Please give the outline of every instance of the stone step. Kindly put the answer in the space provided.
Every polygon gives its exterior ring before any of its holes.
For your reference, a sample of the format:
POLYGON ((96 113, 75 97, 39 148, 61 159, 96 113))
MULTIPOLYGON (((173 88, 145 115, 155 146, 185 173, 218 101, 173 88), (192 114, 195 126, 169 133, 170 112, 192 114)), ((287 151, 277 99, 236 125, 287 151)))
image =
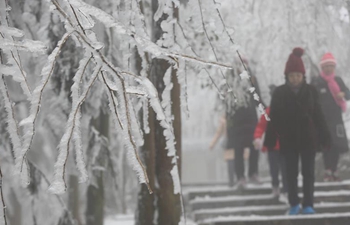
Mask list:
POLYGON ((219 217, 218 218, 208 219, 198 223, 198 225, 350 225, 350 213, 328 213, 326 214, 303 215, 291 216, 241 216, 219 217))
MULTIPOLYGON (((271 195, 261 195, 239 196, 233 196, 211 197, 206 196, 202 198, 198 198, 188 201, 192 208, 192 211, 202 209, 219 208, 230 207, 234 207, 254 205, 260 206, 263 205, 277 205, 282 204, 280 205, 286 204, 275 198, 271 195)), ((314 203, 323 202, 345 202, 350 201, 350 191, 346 190, 339 190, 341 191, 321 192, 315 192, 314 197, 314 203)))
MULTIPOLYGON (((204 187, 205 188, 220 187, 222 187, 220 188, 229 186, 227 182, 198 182, 196 183, 182 183, 181 185, 184 189, 189 188, 200 188, 204 187)), ((271 182, 271 178, 269 177, 262 177, 259 179, 261 183, 269 183, 271 182)))
MULTIPOLYGON (((242 216, 259 215, 263 216, 282 215, 288 211, 289 207, 288 205, 273 205, 271 206, 258 206, 236 207, 227 208, 207 209, 203 209, 195 211, 192 213, 194 217, 195 221, 200 221, 205 219, 218 217, 221 216, 229 216, 238 215, 242 216)), ((315 209, 317 213, 333 213, 350 212, 350 203, 319 203, 315 205, 315 209)))
MULTIPOLYGON (((216 197, 232 195, 250 195, 269 194, 272 192, 270 183, 265 183, 258 185, 248 184, 246 188, 242 190, 237 188, 230 188, 226 186, 219 186, 195 188, 186 188, 185 191, 189 200, 193 199, 197 197, 203 197, 205 196, 216 197)), ((339 182, 315 182, 315 191, 329 191, 346 190, 350 190, 350 180, 339 182)), ((299 191, 303 190, 300 183, 299 191)))

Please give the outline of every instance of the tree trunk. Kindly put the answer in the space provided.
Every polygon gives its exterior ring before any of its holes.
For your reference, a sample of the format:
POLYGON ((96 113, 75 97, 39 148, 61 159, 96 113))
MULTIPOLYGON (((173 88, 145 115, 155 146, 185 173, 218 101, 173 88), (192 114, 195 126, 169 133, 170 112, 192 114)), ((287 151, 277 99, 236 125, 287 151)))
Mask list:
POLYGON ((86 225, 103 225, 104 217, 104 193, 103 178, 103 174, 100 170, 95 174, 97 182, 98 187, 97 187, 93 185, 89 185, 87 195, 87 200, 86 221, 86 225))
MULTIPOLYGON (((156 153, 156 175, 158 183, 157 195, 158 219, 158 224, 163 224, 176 225, 179 223, 181 215, 181 209, 180 194, 174 194, 174 185, 171 173, 170 172, 173 168, 172 158, 168 156, 168 152, 166 148, 166 141, 164 137, 164 130, 158 122, 156 122, 155 127, 156 153)), ((164 60, 158 59, 154 59, 152 63, 153 70, 151 71, 152 77, 156 80, 153 80, 156 87, 158 91, 159 97, 161 94, 164 90, 165 86, 164 87, 163 77, 166 71, 170 65, 164 60)), ((173 120, 174 127, 181 128, 181 126, 175 125, 178 121, 173 120)), ((172 109, 177 108, 173 104, 172 109)), ((176 130, 177 134, 181 133, 177 130, 176 130)))
MULTIPOLYGON (((153 191, 155 191, 155 132, 154 128, 155 118, 155 114, 153 110, 149 107, 149 116, 148 120, 149 124, 150 132, 149 134, 145 134, 144 141, 145 139, 145 143, 141 150, 141 156, 143 159, 146 167, 150 185, 153 191)), ((142 185, 139 194, 138 201, 138 210, 136 213, 136 225, 153 225, 154 218, 155 212, 155 194, 150 194, 146 185, 142 185)))
MULTIPOLYGON (((174 183, 170 172, 173 168, 172 158, 168 157, 168 152, 166 148, 166 141, 164 137, 164 130, 157 121, 155 128, 156 152, 156 175, 159 186, 157 192, 158 224, 163 224, 176 225, 180 222, 181 212, 181 203, 179 194, 174 195, 174 183)), ((172 103, 172 113, 174 117, 173 123, 175 136, 177 144, 176 146, 178 156, 181 143, 181 124, 179 92, 179 87, 176 76, 176 71, 173 70, 172 75, 172 80, 174 84, 171 94, 172 103)), ((162 59, 153 59, 152 62, 151 79, 157 89, 159 97, 161 97, 165 87, 163 79, 165 73, 171 65, 166 61, 162 59)), ((167 16, 163 14, 160 20, 153 22, 153 28, 152 41, 156 42, 161 37, 163 33, 160 25, 162 21, 166 19, 167 16)), ((152 5, 153 17, 158 8, 158 1, 153 0, 152 5)), ((176 17, 177 10, 175 14, 176 17)))
MULTIPOLYGON (((142 185, 139 196, 138 210, 136 214, 136 225, 148 225, 159 224, 176 225, 180 222, 181 212, 181 203, 179 194, 174 195, 174 186, 172 177, 170 172, 173 168, 172 158, 168 157, 168 152, 166 148, 166 141, 163 134, 164 130, 156 119, 155 112, 149 107, 149 118, 148 118, 150 133, 145 135, 145 144, 141 150, 142 156, 146 165, 151 187, 156 195, 149 195, 146 185, 142 185), (155 179, 157 179, 158 186, 155 190, 155 179), (159 215, 157 219, 154 218, 155 215, 159 215), (154 197, 157 197, 156 202, 154 197)), ((180 86, 177 79, 175 70, 172 70, 172 78, 173 88, 171 92, 172 105, 171 108, 174 118, 173 122, 177 153, 179 157, 178 161, 179 171, 181 167, 180 155, 181 157, 181 120, 180 97, 180 86)), ((165 73, 171 65, 165 60, 153 58, 149 77, 158 91, 158 95, 161 99, 165 86, 163 79, 165 73)), ((152 41, 155 42, 162 36, 163 32, 160 26, 161 22, 167 17, 164 14, 161 19, 153 23, 152 32, 152 41)), ((158 0, 152 0, 152 7, 153 17, 158 8, 158 0)), ((138 64, 135 66, 140 69, 142 65, 138 64)), ((140 59, 136 56, 136 63, 140 59)), ((174 14, 177 18, 177 9, 174 14)))

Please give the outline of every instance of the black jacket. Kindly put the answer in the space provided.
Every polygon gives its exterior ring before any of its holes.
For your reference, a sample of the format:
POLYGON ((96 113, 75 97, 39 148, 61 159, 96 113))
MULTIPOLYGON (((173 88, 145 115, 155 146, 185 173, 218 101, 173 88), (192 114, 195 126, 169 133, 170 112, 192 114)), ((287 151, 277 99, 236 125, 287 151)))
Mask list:
MULTIPOLYGON (((254 139, 254 132, 258 121, 257 110, 256 112, 257 102, 253 98, 251 94, 246 90, 243 91, 247 91, 248 95, 247 104, 243 106, 234 107, 233 109, 227 108, 226 112, 227 130, 227 144, 226 148, 228 149, 232 148, 237 149, 251 146, 254 139)), ((257 92, 260 96, 260 90, 255 76, 252 76, 253 81, 257 92)))
POLYGON ((317 151, 321 150, 321 146, 329 148, 331 140, 328 128, 322 112, 317 91, 313 86, 304 83, 296 95, 287 84, 278 87, 273 94, 270 109, 270 117, 271 121, 268 123, 264 145, 272 149, 275 145, 277 137, 279 138, 280 142, 281 151, 317 151))
MULTIPOLYGON (((320 97, 320 103, 331 134, 332 140, 331 150, 340 152, 341 153, 349 151, 347 136, 346 134, 342 117, 342 111, 335 101, 329 89, 326 81, 321 77, 317 77, 312 80, 311 84, 315 86, 320 97)), ((348 100, 350 99, 350 91, 345 85, 343 81, 340 77, 334 77, 339 86, 341 91, 345 93, 345 99, 348 100)))

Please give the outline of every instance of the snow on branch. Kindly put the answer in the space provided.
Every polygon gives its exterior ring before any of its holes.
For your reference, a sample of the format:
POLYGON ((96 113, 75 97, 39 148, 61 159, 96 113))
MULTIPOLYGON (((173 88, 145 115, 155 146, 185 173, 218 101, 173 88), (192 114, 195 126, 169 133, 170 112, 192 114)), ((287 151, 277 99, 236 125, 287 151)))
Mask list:
MULTIPOLYGON (((73 139, 75 147, 76 157, 76 164, 79 171, 81 175, 80 178, 80 182, 86 182, 88 178, 88 174, 84 160, 81 136, 80 125, 80 120, 81 116, 80 107, 78 107, 78 110, 76 115, 76 119, 74 120, 75 124, 73 124, 73 139)), ((80 62, 79 67, 73 79, 74 82, 71 88, 72 94, 72 109, 77 105, 79 100, 80 94, 80 84, 87 67, 89 64, 92 58, 91 52, 87 51, 86 50, 84 57, 80 62)))
MULTIPOLYGON (((251 76, 249 75, 248 70, 246 66, 238 49, 236 49, 236 52, 245 70, 245 71, 240 75, 242 79, 249 79, 250 83, 252 88, 254 88, 254 91, 251 91, 255 100, 258 102, 258 107, 261 114, 264 114, 265 118, 269 121, 270 120, 265 110, 265 108, 260 100, 260 98, 256 92, 255 90, 256 90, 254 83, 251 76)), ((235 45, 235 43, 233 39, 228 31, 225 23, 219 9, 219 4, 216 0, 212 0, 215 6, 216 11, 218 16, 219 17, 222 24, 225 32, 229 40, 232 45, 235 45)))
POLYGON ((48 57, 48 60, 43 68, 41 72, 41 81, 39 85, 35 89, 32 96, 31 100, 31 104, 30 115, 26 118, 21 121, 19 125, 23 126, 24 132, 22 150, 17 159, 16 157, 16 167, 18 171, 22 171, 23 164, 26 159, 26 155, 30 148, 32 143, 35 132, 35 123, 39 113, 41 105, 44 90, 49 81, 50 78, 53 72, 56 61, 61 49, 66 41, 67 41, 71 33, 65 33, 61 39, 58 43, 57 46, 48 57))
MULTIPOLYGON (((214 47, 214 46, 212 43, 211 39, 208 34, 205 23, 203 14, 202 3, 199 1, 201 0, 197 0, 198 2, 199 9, 198 9, 200 13, 202 27, 207 40, 211 48, 211 50, 214 55, 216 62, 219 62, 219 59, 214 47)), ((232 90, 233 89, 229 83, 227 81, 227 77, 220 68, 219 70, 223 80, 224 81, 226 85, 228 90, 232 90)), ((235 101, 237 101, 237 97, 234 92, 231 92, 235 101)))
POLYGON ((138 146, 144 145, 139 136, 140 129, 137 123, 132 123, 132 120, 136 120, 136 118, 131 118, 132 116, 134 117, 133 108, 131 104, 130 105, 130 100, 126 93, 125 81, 121 76, 116 68, 113 68, 106 66, 106 70, 111 74, 117 74, 117 79, 113 81, 107 79, 102 73, 102 77, 109 94, 109 104, 113 117, 115 123, 117 128, 119 127, 123 129, 120 130, 123 136, 123 142, 128 154, 128 159, 134 170, 137 173, 140 183, 145 183, 147 186, 150 193, 154 193, 149 184, 149 180, 147 174, 146 169, 141 160, 138 153, 138 146), (117 94, 115 99, 113 91, 116 91, 117 94), (119 104, 116 103, 116 98, 117 98, 119 104), (114 86, 114 90, 110 88, 114 86))
POLYGON ((21 156, 22 143, 21 139, 19 135, 19 131, 14 112, 13 105, 11 102, 9 94, 4 77, 3 75, 0 82, 0 88, 2 95, 4 99, 5 108, 7 113, 7 129, 9 133, 10 138, 13 145, 14 154, 16 159, 19 159, 21 156))
POLYGON ((104 83, 108 90, 109 95, 109 106, 112 113, 112 117, 116 125, 117 123, 123 131, 124 127, 120 120, 118 111, 117 106, 118 108, 118 103, 116 97, 114 93, 114 91, 117 91, 117 87, 115 87, 116 85, 111 82, 104 74, 105 73, 101 72, 101 76, 104 83))
POLYGON ((15 37, 22 37, 24 36, 24 32, 23 31, 16 28, 4 26, 2 25, 0 25, 0 33, 2 33, 4 35, 9 35, 15 37))
POLYGON ((181 103, 181 107, 188 119, 189 117, 189 112, 188 101, 187 84, 186 65, 186 61, 180 59, 179 62, 178 67, 176 71, 176 74, 179 85, 180 83, 181 90, 180 97, 181 103))
POLYGON ((14 48, 15 48, 21 51, 26 51, 34 53, 34 52, 41 53, 41 54, 45 53, 47 49, 45 45, 43 45, 43 43, 39 41, 28 40, 20 41, 14 41, 3 39, 0 43, 0 48, 6 50, 10 50, 14 48))
POLYGON ((4 65, 0 64, 0 74, 7 75, 14 75, 16 72, 15 68, 12 66, 4 65))
MULTIPOLYGON (((74 130, 78 129, 77 124, 79 124, 80 108, 82 104, 85 100, 92 86, 96 80, 101 70, 102 66, 101 64, 97 64, 94 69, 94 71, 90 79, 84 92, 80 95, 78 100, 72 104, 72 111, 71 111, 66 125, 66 129, 64 134, 59 144, 59 154, 57 160, 55 164, 54 179, 49 189, 53 193, 57 194, 61 194, 66 191, 65 172, 66 163, 67 163, 70 145, 70 142, 73 136, 74 130)), ((87 180, 87 173, 85 170, 85 165, 77 165, 83 168, 79 168, 87 180)))
MULTIPOLYGON (((119 115, 122 126, 126 128, 122 130, 124 137, 125 142, 124 143, 128 151, 129 155, 129 159, 131 159, 131 164, 138 175, 140 183, 146 183, 150 193, 152 193, 149 183, 148 177, 146 171, 138 154, 138 149, 136 144, 133 138, 132 131, 136 129, 136 128, 132 126, 131 122, 130 114, 132 109, 130 109, 129 100, 126 94, 126 87, 124 79, 121 73, 125 74, 130 75, 130 73, 123 73, 120 69, 113 66, 99 50, 95 44, 94 40, 90 40, 90 38, 95 36, 92 32, 88 37, 85 32, 81 32, 75 25, 76 23, 73 23, 74 19, 68 16, 60 6, 55 0, 51 0, 55 7, 66 20, 66 27, 73 32, 76 37, 81 41, 83 47, 91 51, 95 59, 100 58, 103 65, 103 70, 107 71, 112 74, 116 75, 117 79, 120 81, 120 85, 116 87, 117 92, 119 93, 117 97, 120 104, 119 111, 119 115)), ((65 186, 64 180, 59 180, 59 175, 53 185, 53 190, 56 192, 62 192, 65 190, 65 186)), ((115 106, 115 102, 110 94, 109 97, 115 106)), ((105 13, 98 9, 97 8, 97 12, 105 13)), ((79 8, 79 11, 83 11, 84 8, 79 8)), ((78 21, 78 16, 74 18, 78 21)), ((74 8, 78 8, 78 7, 77 7, 72 4, 74 8)), ((89 5, 84 5, 90 8, 89 5)), ((64 164, 61 170, 64 169, 64 164)), ((77 21, 77 25, 78 24, 81 23, 77 21)), ((65 154, 61 157, 64 158, 65 154)), ((79 13, 76 10, 75 13, 79 13)), ((136 77, 133 74, 132 77, 136 77)))
MULTIPOLYGON (((213 66, 226 69, 232 69, 231 66, 216 62, 208 61, 198 58, 184 54, 177 53, 175 52, 171 52, 166 49, 159 46, 151 41, 149 37, 143 37, 138 35, 123 25, 110 15, 102 10, 92 6, 80 0, 66 0, 67 3, 72 5, 75 8, 79 8, 79 11, 87 15, 93 16, 107 27, 110 28, 116 28, 115 31, 122 35, 127 35, 134 40, 138 44, 136 45, 144 50, 142 51, 148 52, 157 57, 163 56, 168 57, 172 60, 180 59, 181 58, 188 61, 192 61, 198 63, 204 64, 208 66, 213 66)), ((77 31, 79 30, 75 25, 74 20, 67 14, 64 11, 60 6, 55 0, 50 0, 55 6, 64 18, 66 18, 72 27, 77 31)))
MULTIPOLYGON (((160 121, 160 125, 164 128, 164 134, 166 141, 166 147, 168 150, 168 156, 173 157, 174 157, 173 160, 175 160, 176 153, 175 144, 175 138, 172 125, 170 123, 162 107, 162 104, 160 103, 157 91, 154 86, 148 78, 144 77, 140 77, 139 82, 144 86, 147 91, 150 104, 156 114, 156 118, 160 121)), ((164 102, 163 105, 165 104, 164 102)))
POLYGON ((14 41, 13 37, 21 37, 25 34, 23 31, 18 29, 6 26, 0 25, 0 35, 2 39, 0 43, 0 47, 4 52, 6 54, 12 56, 8 58, 8 63, 7 61, 8 66, 6 69, 2 69, 5 75, 11 75, 15 81, 19 82, 21 86, 24 93, 29 99, 31 96, 31 92, 26 78, 26 74, 23 69, 20 60, 19 53, 18 51, 22 50, 26 51, 39 53, 43 54, 46 50, 46 46, 42 42, 38 41, 34 41, 25 39, 23 41, 19 42, 14 41), (16 49, 18 60, 14 53, 13 49, 16 49), (16 68, 11 64, 16 64, 18 68, 16 68))

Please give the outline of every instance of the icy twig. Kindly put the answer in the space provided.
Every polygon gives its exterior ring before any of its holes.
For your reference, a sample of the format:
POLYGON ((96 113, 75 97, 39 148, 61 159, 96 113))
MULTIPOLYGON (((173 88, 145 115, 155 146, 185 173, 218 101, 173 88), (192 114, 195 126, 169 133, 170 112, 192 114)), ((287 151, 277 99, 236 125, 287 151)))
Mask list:
POLYGON ((66 165, 68 158, 70 144, 76 124, 77 116, 79 113, 80 108, 82 104, 85 100, 92 86, 95 82, 102 67, 100 64, 95 69, 91 79, 90 79, 86 89, 84 93, 80 96, 78 102, 74 104, 67 123, 67 127, 59 145, 60 150, 57 161, 55 165, 55 169, 54 180, 50 188, 51 191, 57 194, 62 193, 66 190, 65 173, 66 165))
MULTIPOLYGON (((51 1, 55 6, 58 11, 68 22, 71 27, 72 27, 74 32, 81 40, 84 43, 93 51, 93 55, 97 55, 101 60, 104 65, 108 67, 108 68, 112 73, 116 75, 121 82, 122 86, 122 90, 123 96, 125 102, 126 114, 128 126, 128 134, 130 143, 131 143, 134 150, 134 153, 138 162, 142 169, 145 179, 145 181, 150 193, 153 193, 149 184, 149 180, 147 175, 146 170, 138 154, 137 148, 136 145, 133 140, 131 133, 131 124, 128 104, 128 100, 126 94, 125 82, 121 74, 120 73, 121 71, 113 66, 98 49, 96 49, 86 36, 83 33, 76 29, 72 20, 64 11, 56 0, 51 0, 51 1)), ((63 186, 59 188, 63 189, 63 186)))
MULTIPOLYGON (((211 49, 214 55, 217 62, 219 61, 219 60, 214 47, 211 41, 209 36, 204 22, 204 18, 202 10, 202 6, 200 0, 197 0, 199 5, 200 12, 202 25, 205 35, 211 47, 211 49)), ((226 77, 221 69, 219 69, 220 73, 225 81, 226 85, 228 89, 228 90, 232 90, 232 88, 227 81, 227 77, 226 77)), ((235 100, 237 100, 237 98, 233 91, 231 92, 235 100)))
POLYGON ((3 179, 2 179, 3 177, 1 167, 0 168, 0 192, 2 201, 3 209, 3 213, 4 221, 5 225, 7 225, 6 209, 7 208, 5 202, 3 192, 3 187, 2 183, 3 179))
MULTIPOLYGON (((145 52, 148 52, 156 56, 162 55, 166 57, 175 58, 177 59, 182 58, 188 61, 192 61, 203 64, 209 66, 213 66, 226 69, 232 69, 231 65, 227 65, 222 63, 204 60, 203 59, 187 55, 169 51, 166 49, 160 47, 147 38, 138 35, 134 32, 125 27, 117 21, 111 16, 107 13, 84 2, 76 0, 74 0, 72 4, 73 6, 78 5, 81 7, 80 10, 92 15, 94 15, 97 19, 105 18, 101 22, 105 24, 108 27, 115 27, 117 32, 128 35, 139 45, 137 46, 143 46, 145 52)), ((55 6, 60 13, 78 33, 80 33, 75 27, 74 22, 73 24, 72 18, 67 15, 56 0, 50 0, 55 6)))
POLYGON ((62 37, 57 46, 49 56, 47 64, 43 68, 41 73, 42 77, 41 82, 35 89, 32 97, 31 104, 30 116, 25 119, 21 121, 20 125, 23 125, 27 127, 27 129, 25 129, 26 133, 24 136, 23 149, 21 153, 21 157, 18 160, 22 161, 15 164, 20 164, 20 169, 22 172, 23 163, 30 148, 35 134, 35 123, 39 113, 44 90, 49 81, 54 70, 54 68, 57 58, 59 55, 60 51, 65 43, 68 39, 72 33, 66 33, 62 37))
MULTIPOLYGON (((226 27, 226 25, 220 12, 218 8, 219 7, 215 7, 218 15, 225 31, 230 41, 234 46, 235 44, 233 40, 233 39, 229 33, 226 27)), ((268 121, 270 120, 265 110, 265 107, 261 101, 259 100, 260 98, 256 100, 258 103, 261 110, 265 117, 268 121)), ((236 52, 239 57, 240 60, 246 72, 248 73, 248 70, 244 62, 238 49, 237 48, 236 52)), ((254 90, 256 90, 255 85, 253 80, 252 77, 253 76, 249 76, 250 85, 254 88, 255 88, 254 90)), ((218 4, 216 0, 213 0, 213 2, 216 6, 218 4)), ((255 91, 251 93, 253 94, 251 95, 257 94, 255 91)))
POLYGON ((103 72, 101 72, 101 76, 109 92, 110 97, 112 101, 114 113, 121 128, 121 129, 125 129, 124 128, 120 120, 118 112, 117 107, 116 99, 114 93, 112 92, 117 90, 113 90, 110 86, 106 80, 106 78, 103 72))
MULTIPOLYGON (((12 50, 10 52, 12 57, 16 63, 20 71, 23 78, 24 78, 25 83, 24 85, 22 81, 21 84, 21 86, 24 92, 25 93, 26 93, 28 97, 31 97, 31 94, 32 92, 29 86, 27 81, 26 76, 23 69, 20 56, 18 49, 16 49, 18 60, 16 58, 12 50)), ((7 10, 6 12, 6 19, 7 27, 9 27, 9 15, 7 10)), ((8 8, 9 6, 8 2, 9 1, 5 0, 5 7, 8 8)), ((5 38, 5 36, 1 33, 0 33, 3 38, 5 38)), ((14 41, 13 37, 11 35, 12 40, 14 41)))

